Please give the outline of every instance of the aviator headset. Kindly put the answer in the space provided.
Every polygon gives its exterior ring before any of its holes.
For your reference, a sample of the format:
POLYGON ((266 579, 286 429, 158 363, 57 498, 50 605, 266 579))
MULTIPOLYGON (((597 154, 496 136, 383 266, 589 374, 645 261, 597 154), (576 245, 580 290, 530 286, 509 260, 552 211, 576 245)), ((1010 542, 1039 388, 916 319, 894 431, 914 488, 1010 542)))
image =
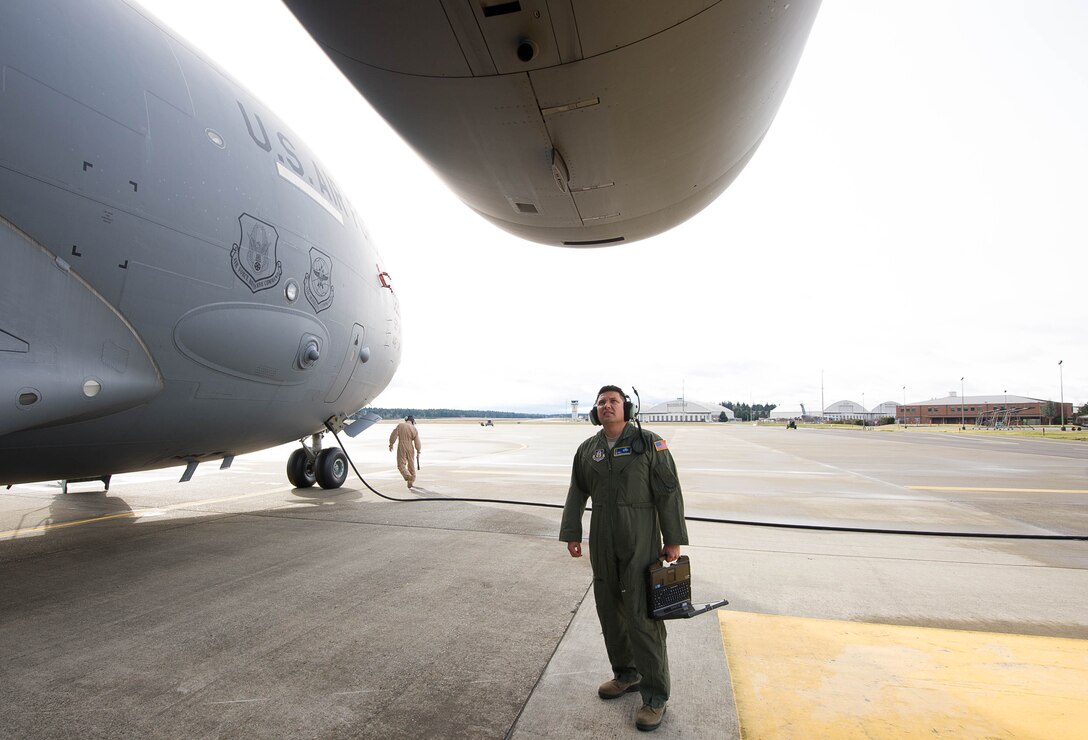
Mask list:
MULTIPOLYGON (((615 386, 605 386, 597 393, 597 400, 603 392, 616 391, 623 397, 624 401, 623 405, 624 421, 632 421, 634 405, 628 396, 622 390, 615 386)), ((597 426, 601 425, 595 402, 589 413, 589 418, 593 425, 597 426)))
MULTIPOLYGON (((598 400, 601 394, 609 391, 618 392, 624 399, 623 409, 625 422, 635 419, 639 432, 638 437, 632 445, 632 450, 637 456, 646 451, 646 446, 640 420, 634 410, 634 405, 629 396, 616 386, 603 386, 596 396, 598 400)), ((593 425, 601 425, 595 403, 588 414, 593 425)), ((634 393, 638 398, 638 390, 632 386, 634 393)))

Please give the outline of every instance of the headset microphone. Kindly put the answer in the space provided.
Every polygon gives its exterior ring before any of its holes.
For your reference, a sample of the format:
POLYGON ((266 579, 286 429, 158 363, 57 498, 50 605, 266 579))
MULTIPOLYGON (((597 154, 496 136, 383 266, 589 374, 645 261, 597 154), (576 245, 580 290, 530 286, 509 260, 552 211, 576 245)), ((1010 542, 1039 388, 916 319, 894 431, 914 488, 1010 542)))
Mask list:
POLYGON ((632 445, 632 451, 636 454, 643 454, 646 449, 640 418, 641 404, 641 400, 637 389, 632 384, 632 390, 635 395, 638 402, 637 410, 633 413, 639 432, 638 438, 632 445))

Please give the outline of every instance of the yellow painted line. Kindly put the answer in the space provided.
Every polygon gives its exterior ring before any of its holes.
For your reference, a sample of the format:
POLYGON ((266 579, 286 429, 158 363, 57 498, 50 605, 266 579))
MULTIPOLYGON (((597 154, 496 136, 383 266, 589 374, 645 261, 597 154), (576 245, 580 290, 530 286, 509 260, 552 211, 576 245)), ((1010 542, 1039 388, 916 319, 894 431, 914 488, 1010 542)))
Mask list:
POLYGON ((963 738, 1084 738, 1088 720, 1088 640, 937 629, 765 615, 720 610, 718 614, 743 738, 786 738, 887 739, 948 737, 963 738))
POLYGON ((24 535, 45 532, 62 528, 122 518, 135 518, 160 515, 162 512, 257 497, 292 489, 279 489, 272 491, 264 491, 236 496, 180 503, 144 510, 134 510, 85 519, 47 524, 3 532, 0 532, 0 539, 6 539, 24 535))
POLYGON ((292 488, 280 488, 268 491, 262 491, 230 497, 226 497, 188 502, 184 502, 176 504, 160 507, 156 507, 155 511, 164 511, 182 509, 193 507, 240 500, 262 496, 293 490, 292 488))
POLYGON ((96 522, 122 518, 136 517, 138 512, 126 511, 126 512, 80 520, 43 525, 4 532, 0 532, 0 539, 4 539, 24 534, 28 534, 96 522))
POLYGON ((906 486, 911 490, 948 491, 998 492, 1023 493, 1077 493, 1079 494, 1088 493, 1088 489, 1057 489, 1035 488, 1008 488, 986 487, 967 487, 945 486, 906 486))

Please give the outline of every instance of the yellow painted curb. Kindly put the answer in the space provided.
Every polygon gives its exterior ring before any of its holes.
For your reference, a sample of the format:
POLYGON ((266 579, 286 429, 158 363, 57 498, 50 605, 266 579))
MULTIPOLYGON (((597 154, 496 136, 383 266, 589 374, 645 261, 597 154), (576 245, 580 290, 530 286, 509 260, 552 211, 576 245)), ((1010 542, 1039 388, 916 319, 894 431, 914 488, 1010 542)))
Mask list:
POLYGON ((1088 738, 1088 640, 950 630, 763 615, 721 610, 718 615, 740 721, 742 738, 844 738, 1036 738, 1048 740, 1088 738))

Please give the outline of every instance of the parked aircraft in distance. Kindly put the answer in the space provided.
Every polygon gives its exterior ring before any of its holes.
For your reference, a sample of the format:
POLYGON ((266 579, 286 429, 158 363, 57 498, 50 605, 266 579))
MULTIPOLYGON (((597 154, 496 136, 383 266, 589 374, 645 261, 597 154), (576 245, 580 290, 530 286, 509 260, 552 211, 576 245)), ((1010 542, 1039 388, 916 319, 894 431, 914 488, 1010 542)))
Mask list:
MULTIPOLYGON (((387 387, 401 360, 399 308, 393 285, 355 207, 298 137, 231 78, 142 9, 123 0, 8 0, 0 6, 0 475, 0 484, 104 477, 117 473, 186 464, 186 480, 198 464, 301 439, 286 467, 295 486, 339 487, 348 473, 342 450, 320 445, 326 428, 337 429, 387 387)), ((751 157, 775 115, 804 45, 819 3, 467 2, 434 3, 285 0, 289 7, 372 104, 424 157, 469 206, 504 229, 527 239, 571 246, 596 246, 646 238, 688 218, 719 195, 751 157)))

